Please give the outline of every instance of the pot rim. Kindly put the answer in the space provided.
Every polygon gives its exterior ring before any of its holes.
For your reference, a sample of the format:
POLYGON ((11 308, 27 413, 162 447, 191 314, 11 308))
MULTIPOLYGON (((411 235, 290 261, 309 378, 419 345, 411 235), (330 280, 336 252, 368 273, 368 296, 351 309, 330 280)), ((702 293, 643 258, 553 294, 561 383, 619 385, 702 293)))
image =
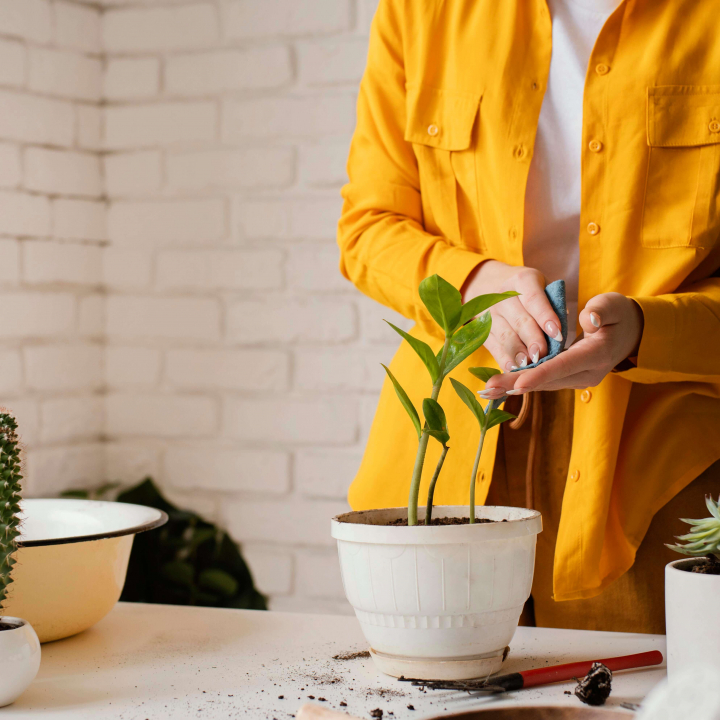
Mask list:
POLYGON ((666 566, 666 571, 680 572, 693 578, 698 578, 697 581, 704 582, 720 582, 720 575, 716 575, 690 572, 685 568, 693 567, 692 566, 702 559, 701 557, 684 557, 670 562, 666 566))
MULTIPOLYGON (((476 516, 506 521, 468 525, 426 526, 422 524, 412 527, 375 524, 368 522, 348 522, 347 518, 372 517, 378 514, 386 514, 388 519, 407 516, 407 507, 395 508, 384 508, 344 513, 331 519, 331 536, 338 540, 374 544, 411 545, 442 544, 462 544, 534 536, 542 531, 542 521, 540 511, 504 506, 476 506, 476 516), (502 515, 524 513, 523 517, 506 519, 502 515)), ((468 510, 466 505, 434 505, 434 512, 441 516, 457 517, 467 515, 468 510)), ((425 507, 418 509, 418 520, 424 518, 425 507)))
POLYGON ((8 616, 0 615, 0 622, 8 624, 12 624, 16 626, 9 629, 0 630, 0 633, 11 632, 23 629, 24 627, 29 626, 31 627, 29 622, 26 620, 18 617, 12 616, 8 616))
MULTIPOLYGON (((68 544, 101 540, 137 534, 155 529, 167 523, 169 518, 166 512, 152 507, 128 503, 122 504, 142 508, 156 514, 153 519, 115 530, 71 536, 66 536, 33 540, 17 540, 17 548, 24 548, 68 544)), ((23 514, 28 504, 50 500, 54 503, 91 503, 95 504, 102 503, 115 505, 115 502, 68 498, 31 498, 22 500, 21 506, 23 514)))

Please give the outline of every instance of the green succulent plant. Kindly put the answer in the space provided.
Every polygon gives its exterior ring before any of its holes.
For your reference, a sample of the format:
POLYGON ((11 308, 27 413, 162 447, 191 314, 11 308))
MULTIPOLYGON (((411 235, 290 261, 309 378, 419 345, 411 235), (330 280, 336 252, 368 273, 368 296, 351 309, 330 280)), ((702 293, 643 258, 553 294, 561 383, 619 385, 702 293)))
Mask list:
MULTIPOLYGON (((433 275, 420 282, 419 296, 431 316, 444 333, 443 346, 437 353, 426 343, 392 324, 388 323, 411 347, 420 358, 428 372, 432 383, 430 397, 425 398, 422 403, 423 421, 408 395, 389 369, 383 365, 401 403, 411 419, 418 438, 418 447, 411 480, 408 503, 408 525, 416 525, 420 483, 430 436, 441 443, 443 449, 429 487, 425 523, 430 525, 435 487, 449 449, 448 444, 450 438, 445 412, 437 401, 444 380, 451 371, 483 345, 490 333, 492 319, 487 310, 495 304, 519 294, 515 292, 495 293, 478 296, 463 304, 461 294, 455 287, 438 275, 433 275)), ((470 522, 475 522, 474 503, 475 479, 477 472, 477 460, 471 481, 470 498, 470 522)), ((485 432, 492 424, 484 428, 481 422, 481 443, 478 452, 479 457, 485 432)))
POLYGON ((21 489, 20 481, 22 480, 21 469, 20 448, 17 432, 17 423, 14 417, 6 412, 0 410, 0 609, 6 599, 8 588, 12 581, 11 571, 16 561, 14 555, 17 548, 17 539, 20 533, 19 524, 21 489))
POLYGON ((718 501, 714 501, 711 495, 706 495, 705 500, 710 516, 699 520, 689 519, 681 519, 691 526, 691 532, 675 537, 686 544, 666 545, 671 549, 682 554, 695 557, 713 557, 720 562, 720 495, 718 501))

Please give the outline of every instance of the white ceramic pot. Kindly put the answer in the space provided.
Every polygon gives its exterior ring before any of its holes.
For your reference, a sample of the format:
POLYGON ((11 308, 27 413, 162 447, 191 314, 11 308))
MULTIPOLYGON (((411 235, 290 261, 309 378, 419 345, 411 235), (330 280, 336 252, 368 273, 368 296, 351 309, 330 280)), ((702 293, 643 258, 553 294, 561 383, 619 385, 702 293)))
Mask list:
MULTIPOLYGON (((498 670, 516 629, 523 606, 531 592, 537 535, 542 529, 540 512, 518 508, 478 506, 476 516, 502 522, 466 525, 399 527, 384 524, 407 515, 407 507, 347 513, 332 519, 332 536, 337 539, 344 590, 359 620, 378 668, 390 675, 429 679, 465 679, 485 676, 498 670)), ((466 506, 437 506, 433 517, 468 517, 466 506)), ((424 509, 418 509, 420 523, 424 517, 424 509)))
POLYGON ((665 575, 667 653, 668 676, 671 678, 684 669, 693 666, 714 666, 720 678, 720 625, 717 620, 718 604, 720 600, 720 576, 695 573, 688 571, 699 560, 693 559, 681 559, 670 563, 666 566, 665 575))
POLYGON ((25 690, 36 676, 40 665, 41 649, 40 643, 34 630, 28 622, 19 618, 7 616, 0 616, 0 623, 14 626, 13 629, 0 630, 0 666, 2 670, 0 674, 0 708, 8 705, 15 701, 25 690))

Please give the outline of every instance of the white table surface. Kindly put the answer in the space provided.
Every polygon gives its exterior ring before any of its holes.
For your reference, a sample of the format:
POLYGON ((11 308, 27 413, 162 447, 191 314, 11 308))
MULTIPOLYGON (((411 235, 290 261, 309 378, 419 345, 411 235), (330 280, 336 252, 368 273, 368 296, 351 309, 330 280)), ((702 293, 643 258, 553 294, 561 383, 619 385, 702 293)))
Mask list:
MULTIPOLYGON (((465 693, 422 691, 378 673, 370 659, 334 661, 333 654, 367 649, 355 617, 292 614, 120 603, 101 623, 76 637, 44 645, 39 677, 14 705, 0 710, 0 718, 19 718, 155 720, 161 718, 248 718, 288 720, 311 695, 326 698, 325 705, 369 719, 369 711, 380 706, 388 720, 420 719, 443 713, 502 703, 560 705, 580 704, 576 697, 563 694, 576 683, 559 684, 493 697, 470 696, 465 693)), ((525 628, 518 629, 503 671, 511 672, 545 665, 615 656, 656 649, 665 651, 665 636, 525 628)), ((666 675, 663 667, 616 674, 607 707, 616 708, 622 702, 638 702, 666 675)))

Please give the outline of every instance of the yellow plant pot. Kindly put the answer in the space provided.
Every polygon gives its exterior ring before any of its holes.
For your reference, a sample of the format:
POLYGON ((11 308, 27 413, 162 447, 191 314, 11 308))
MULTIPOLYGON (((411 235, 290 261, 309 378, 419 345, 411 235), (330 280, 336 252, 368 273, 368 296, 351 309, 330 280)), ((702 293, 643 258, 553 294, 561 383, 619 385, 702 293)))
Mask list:
POLYGON ((156 509, 122 503, 61 499, 55 500, 27 500, 23 502, 23 530, 12 574, 13 580, 1 614, 23 618, 33 626, 42 643, 70 636, 89 628, 105 616, 119 599, 124 583, 134 536, 138 532, 155 528, 167 522, 167 515, 156 509))

